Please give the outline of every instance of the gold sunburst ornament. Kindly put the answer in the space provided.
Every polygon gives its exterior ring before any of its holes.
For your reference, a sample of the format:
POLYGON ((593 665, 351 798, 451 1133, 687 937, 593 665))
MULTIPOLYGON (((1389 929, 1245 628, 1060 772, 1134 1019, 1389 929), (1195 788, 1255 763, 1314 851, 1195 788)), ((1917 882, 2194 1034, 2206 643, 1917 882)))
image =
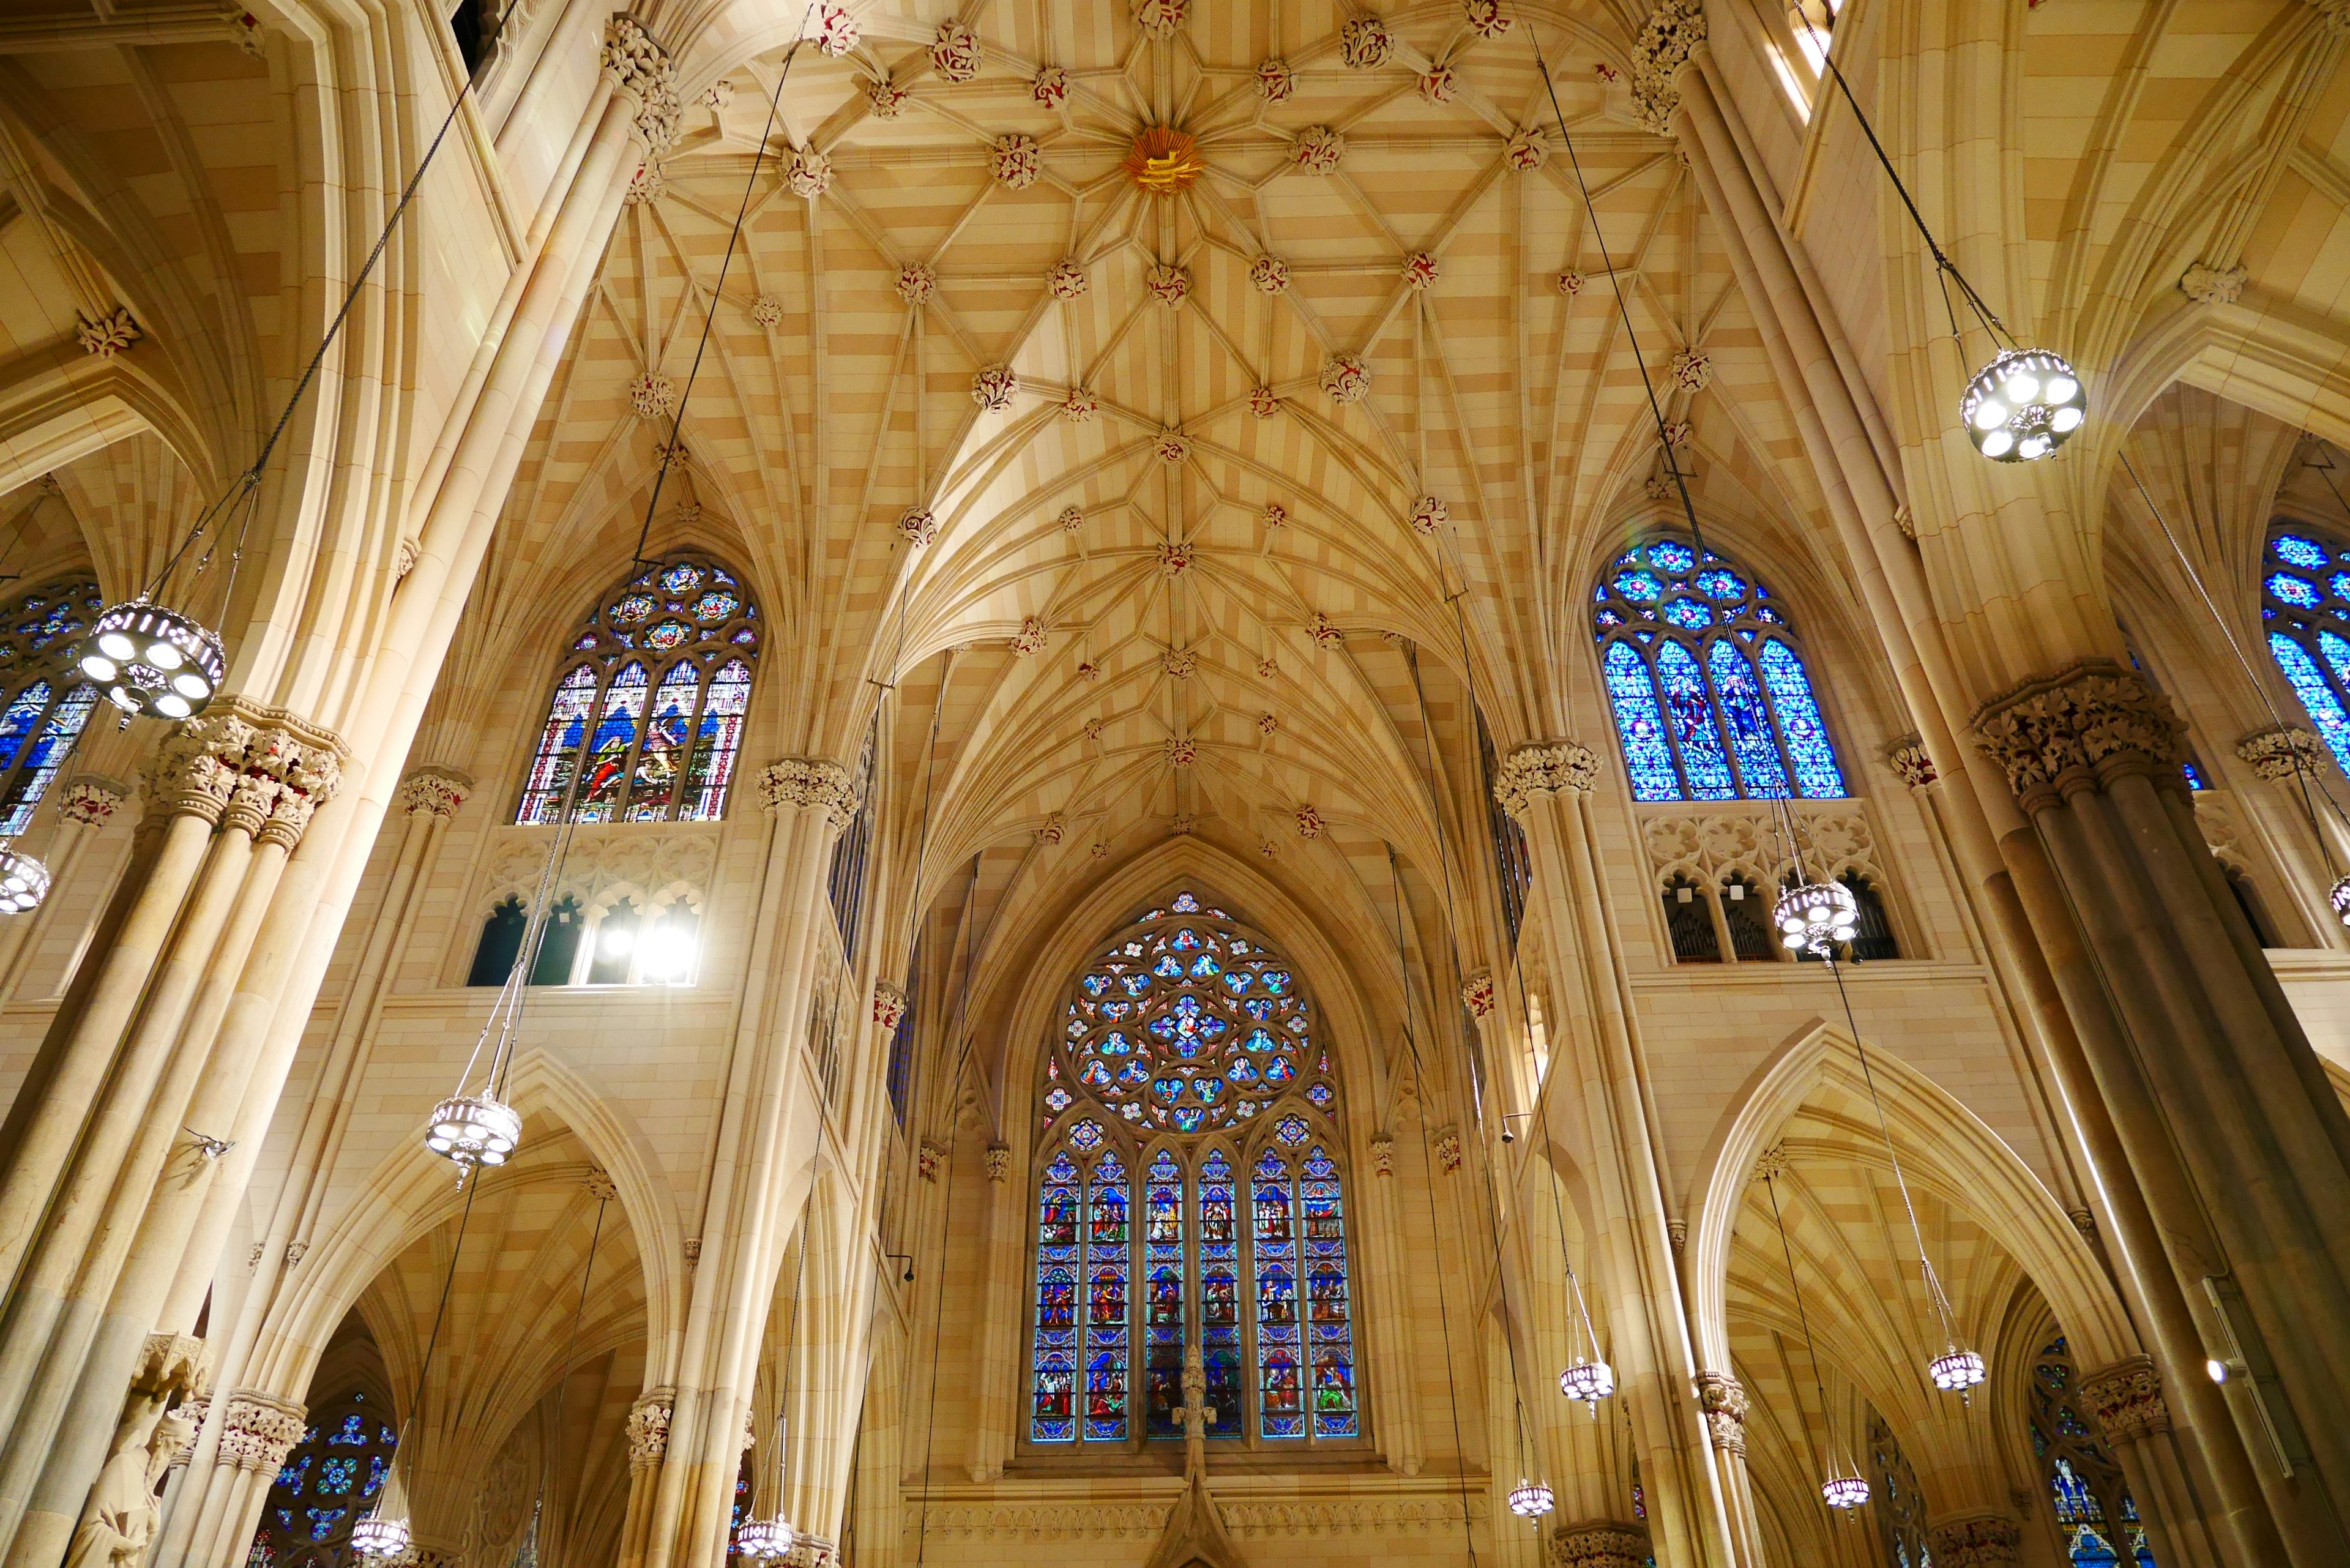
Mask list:
POLYGON ((1139 133, 1121 165, 1139 187, 1155 194, 1172 195, 1191 186, 1207 167, 1192 135, 1164 126, 1152 126, 1139 133))

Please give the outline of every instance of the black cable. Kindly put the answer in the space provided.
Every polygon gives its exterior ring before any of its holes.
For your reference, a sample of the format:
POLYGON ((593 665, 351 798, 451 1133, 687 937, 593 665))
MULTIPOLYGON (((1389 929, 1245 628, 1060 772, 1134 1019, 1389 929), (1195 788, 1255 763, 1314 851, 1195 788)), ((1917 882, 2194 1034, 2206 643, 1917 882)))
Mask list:
MULTIPOLYGON (((933 1333, 923 1456, 923 1481, 915 1568, 921 1568, 927 1550, 927 1521, 931 1475, 935 1466, 935 1408, 946 1282, 943 1264, 951 1225, 952 1187, 955 1174, 953 1153, 960 1128, 949 1094, 948 1142, 942 1157, 944 1170, 939 1256, 941 1262, 935 1298, 933 1333)), ((973 950, 967 943, 965 966, 960 980, 956 1017, 961 1019, 962 1003, 966 999, 973 950)), ((964 935, 969 936, 972 903, 967 899, 963 920, 964 935)), ((1073 1379, 1083 1372, 1081 1355, 1073 1369, 1073 1379)), ((979 868, 974 863, 972 891, 975 897, 979 868)), ((918 1166, 920 1158, 919 1140, 913 1153, 918 1166)), ((1078 1391, 1072 1386, 1073 1406, 1078 1391)))
MULTIPOLYGON (((1772 1176, 1765 1174, 1763 1178, 1781 1241, 1807 1355, 1812 1364, 1814 1384, 1827 1438, 1832 1444, 1833 1431, 1816 1347, 1810 1334, 1798 1278, 1772 1176)), ((1811 1456, 1825 1480, 1829 1463, 1816 1449, 1811 1456)), ((1806 1423, 1807 1448, 1812 1448, 1806 1423)))
POLYGON ((542 1450, 542 1469, 538 1502, 534 1511, 533 1532, 543 1518, 555 1445, 560 1442, 563 1431, 562 1417, 582 1318, 600 1241, 600 1233, 609 1199, 598 1197, 595 1221, 563 1360, 558 1366, 556 1401, 551 1424, 553 1435, 542 1450))

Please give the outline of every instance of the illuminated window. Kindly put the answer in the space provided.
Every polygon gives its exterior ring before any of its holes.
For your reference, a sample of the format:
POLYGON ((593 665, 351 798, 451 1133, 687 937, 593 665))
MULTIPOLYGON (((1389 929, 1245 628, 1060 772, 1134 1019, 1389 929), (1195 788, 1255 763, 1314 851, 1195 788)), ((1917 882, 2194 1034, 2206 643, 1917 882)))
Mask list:
POLYGON ((1867 1428, 1873 1473, 1872 1511, 1876 1517, 1887 1568, 1930 1568, 1931 1560, 1927 1542, 1927 1508, 1913 1469, 1892 1431, 1880 1416, 1871 1410, 1867 1428))
POLYGON ((2071 1398, 2079 1376, 2062 1335, 2045 1345, 2035 1359, 2030 1388, 2030 1437, 2051 1492, 2061 1542, 2074 1568, 2156 1568, 2145 1530, 2120 1469, 2102 1441, 2078 1412, 2071 1398))
POLYGON ((588 617, 567 650, 530 763, 515 820, 525 825, 558 822, 567 813, 577 822, 718 820, 735 774, 763 629, 757 610, 734 576, 700 555, 671 556, 626 584, 588 617))
POLYGON ((1281 1448, 1362 1438, 1337 1084, 1294 969, 1255 932, 1188 892, 1143 914, 1100 951, 1076 981, 1041 1075, 1030 1443, 1118 1445, 1180 1438, 1186 1336, 1197 1324, 1211 1437, 1281 1448))
POLYGON ((287 1454, 265 1499, 259 1525, 248 1553, 248 1568, 332 1568, 352 1557, 348 1542, 351 1526, 363 1516, 388 1477, 398 1438, 388 1408, 356 1389, 313 1410, 302 1440, 287 1454))
POLYGON ((80 680, 62 655, 105 604, 93 578, 77 576, 51 581, 26 591, 0 609, 0 838, 23 833, 99 699, 97 689, 80 680))
POLYGON ((1603 676, 1636 800, 1646 801, 1843 797, 1848 793, 1793 628, 1766 587, 1717 555, 1667 537, 1621 556, 1595 591, 1594 628, 1600 650, 1603 676))
POLYGON ((2274 531, 2267 545, 2262 585, 2262 614, 2272 656, 2339 765, 2350 769, 2350 555, 2299 528, 2274 531))

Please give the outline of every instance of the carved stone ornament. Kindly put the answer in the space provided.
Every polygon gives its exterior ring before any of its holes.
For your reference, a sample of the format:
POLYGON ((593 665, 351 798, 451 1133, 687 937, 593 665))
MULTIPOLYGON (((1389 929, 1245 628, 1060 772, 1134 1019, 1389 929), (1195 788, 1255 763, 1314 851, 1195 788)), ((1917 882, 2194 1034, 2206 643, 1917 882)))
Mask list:
POLYGON ((983 412, 1001 413, 1010 410, 1020 386, 1016 373, 1009 364, 995 364, 984 368, 974 374, 972 386, 972 400, 983 412))
POLYGON ((1341 30, 1341 57, 1346 66, 1355 69, 1373 69, 1384 64, 1392 53, 1394 37, 1384 22, 1373 16, 1359 16, 1346 22, 1341 30))
POLYGON ((1392 1178, 1394 1140, 1390 1136, 1383 1133, 1375 1136, 1370 1142, 1369 1149, 1374 1175, 1392 1178))
POLYGON ((1292 161, 1298 169, 1305 173, 1326 176, 1336 170, 1344 157, 1345 139, 1339 131, 1326 125, 1310 125, 1300 131, 1292 148, 1292 161))
POLYGON ((1897 528, 1906 539, 1915 542, 1918 536, 1917 524, 1913 512, 1907 502, 1897 504, 1893 515, 1893 521, 1897 528))
POLYGON ((871 1003, 871 1015, 873 1022, 886 1031, 895 1031, 904 1020, 909 997, 902 988, 887 979, 878 979, 875 983, 871 1003))
POLYGON ((630 1470, 639 1470, 658 1466, 666 1456, 672 1409, 672 1394, 665 1388, 649 1392, 631 1407, 626 1427, 630 1470))
POLYGON ((1440 105, 1451 102, 1456 95, 1459 85, 1458 70, 1449 63, 1440 63, 1419 76, 1419 89, 1423 99, 1431 104, 1440 105))
POLYGON ((1424 535, 1433 535, 1449 524, 1449 508, 1444 501, 1435 495, 1423 495, 1417 501, 1409 519, 1409 524, 1415 533, 1424 535))
POLYGON ((669 151, 678 138, 682 107, 676 89, 674 66, 637 19, 624 15, 612 17, 607 26, 600 63, 618 88, 638 100, 635 128, 654 159, 669 151))
POLYGON ((993 151, 993 171, 996 180, 1011 190, 1024 190, 1035 184, 1041 174, 1041 149, 1035 140, 1022 133, 1008 133, 995 138, 993 151))
POLYGON ((1631 51, 1632 74, 1631 95, 1634 116, 1644 128, 1659 135, 1670 135, 1670 120, 1681 99, 1673 80, 1696 47, 1707 38, 1707 22, 1698 0, 1662 0, 1647 21, 1631 51))
POLYGON ((1010 1170, 1011 1151, 1008 1146, 999 1143, 991 1143, 983 1154, 983 1168, 989 1182, 1000 1184, 1006 1180, 1010 1170))
POLYGON ((782 1560, 786 1568, 834 1568, 839 1558, 836 1542, 803 1531, 795 1532, 793 1542, 782 1560))
POLYGON ((109 358, 127 349, 143 335, 128 306, 118 306, 114 311, 94 318, 77 314, 76 339, 87 354, 101 358, 109 358))
POLYGON ((1270 386, 1261 385, 1253 389, 1247 397, 1247 406, 1252 415, 1259 420, 1271 419, 1280 409, 1280 399, 1270 386))
POLYGON ((224 1416, 217 1461, 243 1470, 276 1472, 307 1429, 306 1407, 279 1399, 256 1389, 240 1389, 230 1396, 224 1416))
POLYGON ((2181 292, 2198 304, 2224 306, 2236 304, 2248 278, 2247 269, 2241 265, 2223 269, 2216 268, 2199 261, 2187 268, 2178 283, 2181 292))
POLYGON ((1700 1370, 1694 1379, 1701 1410, 1713 1448, 1723 1451, 1742 1456, 1745 1451, 1745 1423, 1751 1404, 1742 1386, 1731 1375, 1700 1370))
POLYGON ((1325 822, 1317 808, 1310 803, 1299 805, 1295 812, 1295 821, 1299 836, 1309 839, 1317 838, 1324 832, 1325 822))
POLYGON ((2238 757, 2251 765, 2262 779, 2272 782, 2289 782, 2298 772, 2306 771, 2314 774, 2326 752, 2312 732, 2300 726, 2288 724, 2269 728, 2246 735, 2235 747, 2238 757))
POLYGON ((1367 368, 1360 357, 1347 352, 1333 355, 1325 364, 1317 379, 1320 389, 1333 402, 1343 406, 1360 402, 1367 394, 1370 378, 1367 368))
POLYGON ((1335 649, 1343 646, 1346 635, 1344 629, 1332 621, 1325 612, 1317 611, 1309 627, 1309 634, 1315 644, 1323 649, 1335 649))
POLYGON ((1923 788, 1937 782, 1939 774, 1918 734, 1914 732, 1895 740, 1884 750, 1885 760, 1905 784, 1913 790, 1923 788))
POLYGON ((187 1439, 175 1452, 170 1461, 169 1468, 174 1469, 184 1468, 192 1460, 197 1441, 209 1411, 210 1398, 208 1395, 198 1394, 184 1400, 174 1414, 186 1425, 187 1439))
POLYGON ((1191 287, 1191 278, 1188 268, 1179 264, 1157 264, 1149 268, 1145 276, 1145 287, 1156 301, 1170 307, 1180 306, 1187 300, 1191 287))
POLYGON ((955 83, 967 82, 976 78, 983 65, 983 54, 979 37, 969 26, 958 18, 951 18, 939 25, 931 51, 933 68, 943 80, 955 83))
POLYGON ((2001 1515, 1984 1514, 1933 1524, 1928 1532, 1929 1547, 1935 1568, 2001 1568, 2022 1562, 2021 1548, 2022 1532, 2016 1521, 2001 1515))
POLYGON ((1470 28, 1480 36, 1490 39, 1499 37, 1506 34, 1513 25, 1513 19, 1503 14, 1499 0, 1464 0, 1465 20, 1470 28))
POLYGON ((765 767, 756 780, 764 806, 772 811, 786 807, 823 807, 835 829, 845 827, 854 817, 858 803, 846 769, 838 763, 823 759, 785 758, 765 767))
POLYGON ((615 1200, 619 1197, 618 1184, 608 1171, 599 1167, 591 1167, 581 1179, 582 1188, 588 1197, 602 1204, 615 1200))
POLYGON ((1064 840, 1066 831, 1066 817, 1062 812, 1049 813, 1035 833, 1035 841, 1039 846, 1046 847, 1057 846, 1064 840))
POLYGON ((83 774, 69 781, 61 792, 58 814, 63 821, 93 827, 101 826, 130 794, 128 787, 111 779, 94 774, 83 774))
POLYGON ((2135 672, 2108 659, 2085 660, 2025 684, 1983 706, 1974 716, 1972 729, 1982 750, 2006 771, 2012 787, 2025 808, 2032 811, 2084 790, 2102 788, 2114 778, 2136 773, 2183 788, 2176 738, 2181 727, 2165 699, 2135 672))
POLYGON ((1162 670, 1172 680, 1190 680, 1197 671, 1197 655, 1191 649, 1170 649, 1161 654, 1162 670))
POLYGON ((794 150, 787 165, 785 177, 786 186, 795 195, 812 200, 828 193, 833 182, 834 171, 827 156, 812 146, 794 150))
POLYGON ((216 700, 201 717, 178 723, 145 765, 142 782, 149 802, 171 815, 192 815, 249 833, 257 842, 295 848, 316 812, 338 791, 346 748, 338 737, 287 712, 234 696, 216 700))
POLYGON ((1592 1521, 1559 1525, 1553 1535, 1551 1560, 1559 1568, 1643 1568, 1650 1552, 1647 1533, 1637 1526, 1612 1521, 1592 1521))
POLYGON ((899 517, 896 530, 910 545, 917 548, 924 547, 935 539, 940 527, 935 514, 926 507, 909 507, 899 517))
POLYGON ((411 815, 428 815, 444 822, 452 819, 472 787, 472 780, 465 775, 437 767, 423 767, 411 772, 400 782, 400 799, 403 809, 411 815))
POLYGON ((1479 970, 1468 977, 1462 987, 1462 999, 1472 1016, 1481 1020, 1490 1015, 1494 1008, 1496 997, 1494 979, 1490 970, 1479 970))
POLYGON ((1294 93, 1295 82, 1295 72, 1283 58, 1274 57, 1262 61, 1256 68, 1254 79, 1260 97, 1269 104, 1277 104, 1287 100, 1294 93))
POLYGON ((1199 746, 1195 740, 1187 736, 1170 737, 1164 743, 1165 755, 1170 766, 1180 769, 1192 767, 1199 758, 1199 746))
POLYGON ((2309 0, 2319 15, 2323 25, 2329 30, 2336 34, 2350 34, 2350 0, 2309 0))
POLYGON ((1495 799, 1513 817, 1522 817, 1536 796, 1555 795, 1566 788, 1586 793, 1595 784, 1599 767, 1597 755, 1580 742, 1565 739, 1523 744, 1509 754, 1493 786, 1495 799))
POLYGON ((1710 386, 1713 371, 1710 355, 1702 349, 1683 349, 1675 353, 1669 366, 1669 377, 1676 389, 1690 392, 1701 391, 1710 386))
POLYGON ((629 389, 631 405, 639 416, 650 420, 664 419, 676 414, 679 394, 675 382, 669 377, 650 370, 640 374, 630 382, 629 389))
POLYGON ((1448 1174, 1456 1173, 1460 1168, 1463 1158, 1461 1140, 1455 1129, 1449 1126, 1438 1130, 1431 1141, 1431 1147, 1442 1169, 1448 1174))
POLYGON ((926 1139, 920 1144, 918 1153, 918 1168, 921 1180, 936 1183, 945 1153, 938 1144, 926 1139))
POLYGON ((1040 616, 1024 617, 1018 630, 1010 641, 1011 650, 1016 657, 1033 657, 1045 650, 1049 643, 1049 628, 1040 616))
POLYGON ((2149 1357, 2133 1356, 2083 1377, 2078 1386, 2078 1402, 2108 1441, 2118 1444, 2134 1442, 2172 1429, 2158 1372, 2149 1357))
POLYGON ((1289 284, 1289 272, 1285 262, 1279 257, 1266 254, 1258 256, 1252 262, 1249 271, 1250 283, 1260 292, 1269 296, 1278 296, 1284 292, 1289 284))

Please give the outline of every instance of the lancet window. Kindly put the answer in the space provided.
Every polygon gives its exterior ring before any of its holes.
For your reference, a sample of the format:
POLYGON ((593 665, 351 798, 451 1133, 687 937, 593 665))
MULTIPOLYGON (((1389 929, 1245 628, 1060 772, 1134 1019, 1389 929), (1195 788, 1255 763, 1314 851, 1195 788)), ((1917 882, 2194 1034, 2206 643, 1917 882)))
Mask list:
POLYGON ((1593 620, 1606 688, 1637 801, 1846 797, 1848 792, 1794 629, 1767 587, 1721 556, 1666 537, 1618 556, 1595 591, 1593 620))
POLYGON ((1143 914, 1097 955, 1075 981, 1040 1079, 1030 1442, 1044 1449, 1118 1447, 1182 1437, 1182 1366, 1196 1341, 1206 1381, 1207 1437, 1275 1449, 1361 1438, 1339 1088, 1295 970, 1267 942, 1225 912, 1187 892, 1143 914))
POLYGON ((2061 1334, 2043 1347, 2034 1362, 2030 1387, 2030 1438, 2053 1498, 2055 1521, 2067 1562, 2076 1568, 2156 1568, 2147 1533, 2118 1464, 2072 1402, 2079 1374, 2061 1334))
POLYGON ((2272 657, 2340 766, 2350 771, 2350 554, 2299 528, 2287 528, 2272 532, 2264 556, 2261 611, 2272 657))
POLYGON ((0 838, 23 833, 100 698, 98 689, 78 678, 63 653, 105 605, 97 584, 88 576, 71 576, 28 589, 0 611, 0 838))
POLYGON ((589 615, 567 649, 528 768, 515 821, 524 825, 560 822, 709 821, 722 817, 737 765, 763 626, 742 584, 723 567, 698 554, 672 556, 630 580, 589 615))
POLYGON ((288 1453, 265 1500, 258 1530, 248 1551, 247 1568, 329 1568, 349 1556, 348 1540, 352 1525, 364 1515, 387 1479, 399 1438, 389 1409, 356 1389, 314 1411, 302 1441, 288 1453))

